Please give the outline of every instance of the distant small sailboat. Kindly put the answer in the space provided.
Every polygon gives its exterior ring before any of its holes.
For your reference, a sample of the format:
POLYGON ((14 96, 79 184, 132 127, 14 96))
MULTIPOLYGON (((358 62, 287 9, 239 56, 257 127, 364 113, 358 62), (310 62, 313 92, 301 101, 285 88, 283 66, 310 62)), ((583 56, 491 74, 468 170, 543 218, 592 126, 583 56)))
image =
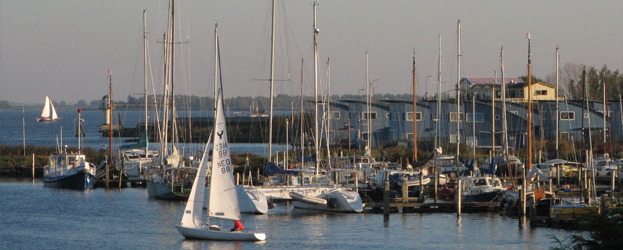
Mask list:
POLYGON ((46 96, 45 101, 44 107, 40 118, 36 118, 38 122, 54 122, 59 119, 63 119, 62 118, 58 116, 52 102, 49 98, 49 96, 46 96))

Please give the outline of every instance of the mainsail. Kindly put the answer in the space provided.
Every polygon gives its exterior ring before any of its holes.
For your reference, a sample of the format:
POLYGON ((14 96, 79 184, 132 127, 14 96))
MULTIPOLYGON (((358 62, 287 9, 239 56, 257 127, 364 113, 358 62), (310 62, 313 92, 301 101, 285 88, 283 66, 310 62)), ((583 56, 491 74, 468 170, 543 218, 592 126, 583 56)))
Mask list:
POLYGON ((219 218, 239 221, 241 218, 233 172, 233 166, 231 162, 230 151, 227 139, 226 125, 223 110, 223 106, 222 94, 219 90, 217 101, 216 117, 215 124, 211 173, 210 192, 210 197, 208 205, 208 216, 214 218, 219 218))

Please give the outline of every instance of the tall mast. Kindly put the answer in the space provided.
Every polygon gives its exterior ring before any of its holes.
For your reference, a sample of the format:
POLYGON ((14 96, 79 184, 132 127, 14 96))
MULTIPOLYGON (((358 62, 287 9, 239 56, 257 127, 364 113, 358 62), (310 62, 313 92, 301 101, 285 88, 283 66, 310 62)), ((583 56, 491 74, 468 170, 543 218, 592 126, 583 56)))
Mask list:
POLYGON ((112 127, 113 119, 112 113, 113 109, 113 105, 112 86, 112 76, 110 68, 108 69, 109 77, 109 106, 110 108, 108 113, 109 123, 109 146, 108 163, 106 164, 105 173, 105 186, 107 190, 109 188, 110 172, 109 174, 110 167, 113 161, 112 158, 112 143, 113 125, 112 127))
POLYGON ((532 74, 531 64, 530 43, 530 39, 529 30, 527 35, 528 41, 528 88, 527 86, 528 94, 528 144, 527 151, 528 153, 526 167, 526 171, 530 171, 531 170, 532 160, 532 145, 531 141, 532 137, 532 111, 531 98, 532 94, 531 89, 532 81, 531 76, 532 78, 531 72, 532 74))
POLYGON ((330 144, 331 118, 332 120, 330 113, 331 115, 330 109, 331 95, 330 88, 331 90, 330 75, 331 70, 330 65, 330 58, 328 58, 327 63, 327 94, 326 111, 325 115, 326 119, 326 136, 327 158, 327 166, 331 168, 331 161, 330 144))
POLYGON ((170 36, 169 34, 170 40, 170 69, 171 95, 171 126, 172 131, 171 135, 172 137, 171 141, 173 146, 178 142, 177 134, 176 113, 175 108, 174 75, 174 61, 175 63, 174 54, 175 43, 174 40, 175 21, 174 17, 175 13, 174 7, 175 8, 174 0, 172 0, 171 9, 171 20, 170 36))
POLYGON ((269 155, 268 161, 272 163, 272 149, 273 119, 274 97, 274 56, 275 24, 275 17, 276 7, 275 0, 272 0, 272 17, 271 40, 271 54, 270 77, 270 99, 269 134, 269 155))
POLYGON ((413 136, 414 156, 413 163, 417 162, 418 158, 417 137, 417 121, 416 117, 417 111, 417 107, 416 86, 416 57, 415 50, 414 48, 413 56, 412 71, 413 85, 412 90, 413 88, 413 136))
POLYGON ((219 56, 218 31, 218 25, 219 24, 215 23, 215 58, 214 77, 214 107, 216 111, 217 100, 218 86, 217 81, 218 83, 218 79, 219 65, 218 60, 219 56))
POLYGON ((506 102, 506 83, 504 67, 503 47, 501 47, 500 59, 501 61, 501 68, 502 80, 501 84, 502 112, 502 129, 503 127, 502 134, 502 149, 503 155, 505 158, 507 163, 508 161, 509 163, 508 152, 508 129, 507 125, 506 102))
POLYGON ((301 173, 303 172, 304 160, 305 155, 304 152, 305 145, 304 142, 305 137, 304 134, 304 93, 303 95, 304 87, 303 83, 304 79, 304 59, 301 59, 301 93, 300 91, 301 96, 301 100, 300 105, 301 105, 300 120, 300 129, 301 161, 301 173))
MULTIPOLYGON (((147 72, 146 74, 147 68, 147 38, 146 33, 147 35, 146 28, 146 10, 144 10, 143 13, 143 27, 144 49, 144 63, 143 67, 144 89, 144 95, 145 117, 145 124, 144 128, 145 130, 146 138, 149 138, 148 127, 148 111, 147 90, 147 72)), ((146 144, 145 147, 145 155, 147 158, 148 150, 148 144, 146 144)))
POLYGON ((603 113, 604 111, 603 120, 603 136, 604 148, 604 152, 607 152, 607 135, 606 131, 607 131, 608 115, 607 103, 606 92, 607 91, 606 78, 605 74, 604 73, 603 80, 603 113))
POLYGON ((367 150, 370 154, 369 156, 371 156, 371 143, 372 136, 371 131, 371 111, 370 113, 371 105, 371 100, 370 96, 371 90, 371 84, 369 80, 369 76, 368 71, 369 67, 368 62, 368 52, 366 49, 366 86, 367 98, 366 102, 367 116, 366 115, 367 121, 367 150))
MULTIPOLYGON (((460 110, 461 104, 460 91, 461 85, 460 87, 461 73, 461 40, 460 19, 457 25, 458 34, 457 45, 457 85, 456 89, 457 95, 457 136, 456 149, 457 159, 456 164, 459 165, 458 159, 460 151, 460 134, 461 114, 460 110)), ((475 119, 475 114, 472 114, 472 119, 475 119)))
POLYGON ((437 102, 437 106, 436 121, 435 138, 434 147, 435 151, 440 145, 439 132, 440 127, 441 99, 441 36, 439 33, 439 42, 438 63, 438 74, 437 81, 438 85, 437 102))
MULTIPOLYGON (((494 83, 492 89, 492 98, 491 102, 492 110, 492 149, 493 155, 496 155, 496 132, 495 113, 495 98, 496 92, 495 87, 498 83, 497 71, 495 71, 494 74, 494 83)), ((474 116, 475 114, 475 110, 474 112, 474 116)))
POLYGON ((314 95, 314 107, 315 111, 314 115, 315 133, 314 135, 315 143, 316 162, 315 175, 318 175, 319 171, 318 165, 319 163, 319 136, 318 113, 318 75, 317 77, 318 71, 318 49, 317 38, 319 31, 316 25, 316 7, 318 4, 317 0, 313 2, 313 23, 314 33, 313 37, 314 53, 314 86, 315 90, 314 95))
POLYGON ((555 93, 556 103, 556 134, 555 138, 556 142, 555 144, 556 156, 557 160, 559 157, 559 121, 560 117, 559 110, 559 62, 559 48, 557 45, 556 50, 556 89, 555 93))

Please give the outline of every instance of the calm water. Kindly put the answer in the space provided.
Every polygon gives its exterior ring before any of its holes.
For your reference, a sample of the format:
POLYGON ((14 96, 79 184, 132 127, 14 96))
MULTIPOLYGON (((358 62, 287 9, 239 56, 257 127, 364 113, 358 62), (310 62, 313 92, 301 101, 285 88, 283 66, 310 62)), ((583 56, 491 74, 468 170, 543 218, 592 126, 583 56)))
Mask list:
MULTIPOLYGON (((45 146, 56 146, 61 137, 61 126, 63 131, 62 144, 72 147, 78 147, 78 139, 75 135, 77 124, 78 114, 76 110, 61 110, 57 111, 59 116, 64 118, 54 123, 40 123, 35 120, 41 115, 41 110, 27 110, 23 112, 20 110, 0 110, 0 145, 11 145, 16 146, 23 145, 24 139, 24 129, 26 145, 45 146)), ((86 137, 82 139, 82 146, 98 149, 108 145, 108 138, 102 138, 100 133, 98 132, 99 126, 103 124, 103 112, 100 110, 82 110, 83 126, 85 130, 86 137)), ((252 153, 260 155, 268 155, 268 144, 234 143, 230 143, 232 152, 237 153, 252 153)), ((120 111, 121 119, 126 126, 133 127, 140 121, 144 120, 144 112, 140 110, 128 110, 126 111, 120 111)), ((182 144, 179 149, 182 153, 191 154, 195 154, 198 150, 203 148, 199 143, 192 144, 182 144)), ((213 112, 201 111, 192 112, 192 116, 211 116, 213 112)), ((286 145, 282 144, 273 145, 274 151, 285 151, 286 145)), ((114 138, 114 145, 122 145, 124 141, 131 138, 114 138)), ((159 143, 151 143, 149 148, 158 149, 159 143)), ((184 112, 180 112, 180 117, 189 116, 184 112)), ((115 121, 117 118, 117 114, 115 114, 115 121)))
POLYGON ((553 243, 551 235, 563 238, 573 232, 563 230, 531 227, 526 223, 521 223, 516 219, 494 214, 464 214, 459 221, 455 214, 393 214, 386 220, 382 214, 324 214, 298 210, 279 205, 264 215, 243 215, 243 222, 248 230, 256 227, 267 233, 267 241, 259 243, 239 242, 218 242, 185 240, 174 227, 180 222, 185 204, 181 202, 169 202, 149 199, 146 189, 136 188, 108 191, 101 189, 79 191, 44 188, 39 179, 33 184, 30 179, 20 180, 0 178, 0 219, 2 226, 0 233, 0 248, 6 249, 232 249, 429 249, 548 249, 553 243))

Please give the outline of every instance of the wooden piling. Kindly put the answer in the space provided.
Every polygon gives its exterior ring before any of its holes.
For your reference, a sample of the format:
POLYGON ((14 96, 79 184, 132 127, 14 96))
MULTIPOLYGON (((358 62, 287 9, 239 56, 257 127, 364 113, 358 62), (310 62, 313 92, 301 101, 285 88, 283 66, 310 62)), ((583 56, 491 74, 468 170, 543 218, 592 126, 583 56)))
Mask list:
POLYGON ((35 154, 33 154, 32 157, 32 177, 34 181, 35 178, 35 154))
POLYGON ((457 181, 457 186, 455 186, 455 193, 457 194, 456 201, 457 216, 460 216, 461 214, 461 200, 462 196, 461 192, 462 180, 459 178, 457 181))
POLYGON ((390 205, 389 194, 390 188, 389 179, 389 175, 386 171, 385 176, 385 181, 383 197, 384 203, 384 215, 389 215, 390 209, 390 205))
POLYGON ((420 185, 419 183, 420 189, 419 195, 418 199, 419 197, 419 202, 423 202, 424 200, 424 192, 423 177, 423 173, 421 170, 419 176, 420 181, 420 185))

